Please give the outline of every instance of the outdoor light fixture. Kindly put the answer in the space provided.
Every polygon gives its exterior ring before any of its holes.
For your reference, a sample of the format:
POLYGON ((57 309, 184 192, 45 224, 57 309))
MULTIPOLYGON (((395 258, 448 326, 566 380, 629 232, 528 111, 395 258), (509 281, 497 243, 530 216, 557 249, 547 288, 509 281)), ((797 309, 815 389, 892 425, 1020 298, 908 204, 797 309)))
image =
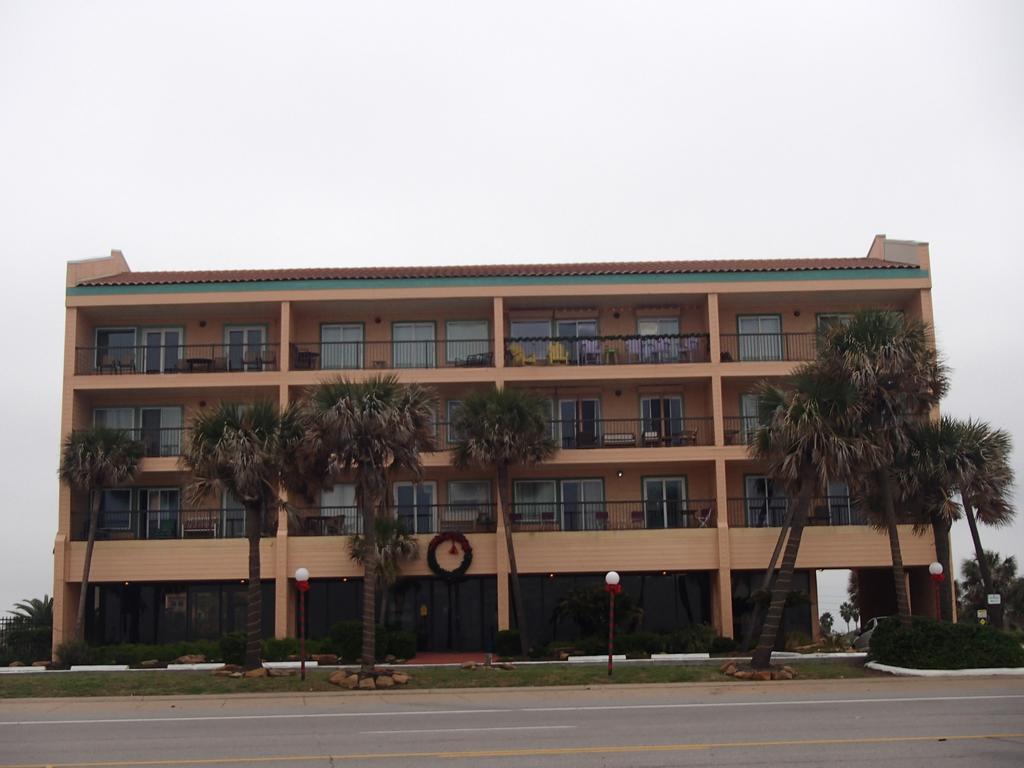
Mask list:
POLYGON ((605 577, 606 590, 609 594, 609 619, 608 642, 608 675, 611 676, 613 671, 614 617, 614 610, 615 596, 621 592, 620 577, 618 573, 614 571, 608 571, 605 577))
POLYGON ((942 564, 936 561, 931 563, 928 568, 930 576, 934 582, 935 588, 936 620, 941 621, 941 608, 940 585, 944 580, 944 569, 942 564))
POLYGON ((617 471, 617 477, 622 478, 624 475, 624 471, 620 469, 618 470, 617 471))
POLYGON ((305 680, 306 657, 305 646, 305 594, 309 589, 309 579, 310 575, 309 570, 304 567, 300 567, 295 572, 294 576, 300 599, 299 614, 300 636, 300 680, 305 680))

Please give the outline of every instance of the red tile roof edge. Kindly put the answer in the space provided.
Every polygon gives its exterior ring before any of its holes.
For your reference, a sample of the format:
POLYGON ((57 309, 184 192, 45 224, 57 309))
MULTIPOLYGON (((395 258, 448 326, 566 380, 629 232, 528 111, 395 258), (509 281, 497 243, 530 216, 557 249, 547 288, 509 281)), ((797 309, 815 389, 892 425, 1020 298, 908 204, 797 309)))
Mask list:
POLYGON ((496 265, 377 267, 234 270, 129 272, 79 282, 78 286, 125 286, 317 280, 340 280, 518 277, 582 277, 587 276, 775 272, 793 272, 813 270, 843 270, 912 268, 916 265, 860 257, 862 258, 675 261, 496 265))

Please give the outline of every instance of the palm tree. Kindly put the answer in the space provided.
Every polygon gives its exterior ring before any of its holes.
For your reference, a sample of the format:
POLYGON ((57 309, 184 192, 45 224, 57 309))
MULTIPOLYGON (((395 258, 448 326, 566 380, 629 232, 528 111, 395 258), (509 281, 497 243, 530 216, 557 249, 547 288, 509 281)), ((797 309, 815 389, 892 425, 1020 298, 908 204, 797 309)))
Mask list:
POLYGON ((879 524, 888 532, 897 607, 901 623, 909 627, 910 609, 898 533, 896 502, 897 489, 893 476, 893 463, 909 444, 908 425, 928 418, 948 387, 948 375, 933 346, 929 329, 925 324, 891 311, 868 310, 856 313, 848 324, 833 327, 822 338, 817 361, 836 376, 847 379, 857 391, 861 404, 861 431, 877 449, 868 453, 856 472, 851 474, 861 498, 877 502, 865 506, 872 513, 880 507, 879 524))
POLYGON ((417 480, 422 476, 422 453, 433 449, 435 438, 435 398, 431 390, 415 385, 402 385, 395 376, 379 376, 360 382, 338 379, 323 383, 314 389, 303 409, 302 423, 305 434, 292 461, 295 467, 291 474, 308 481, 307 496, 317 487, 331 487, 344 473, 353 472, 356 502, 362 516, 363 540, 363 630, 361 674, 372 675, 375 662, 375 616, 378 557, 375 519, 384 507, 392 478, 401 472, 417 480))
POLYGON ((89 429, 73 432, 64 443, 59 471, 59 478, 74 490, 90 495, 90 511, 82 581, 76 620, 74 640, 84 642, 84 626, 91 565, 103 490, 126 484, 134 478, 144 451, 144 446, 126 431, 95 426, 89 429))
POLYGON ((850 622, 859 619, 859 610, 850 601, 845 601, 840 605, 839 610, 841 618, 846 622, 848 634, 850 630, 850 622))
MULTIPOLYGON (((998 553, 991 551, 984 551, 984 571, 988 571, 990 582, 986 582, 982 574, 983 570, 977 559, 964 559, 961 564, 960 603, 961 611, 965 618, 973 617, 978 608, 991 609, 987 604, 987 595, 993 589, 1004 595, 1020 591, 1020 584, 1024 579, 1017 577, 1017 563, 1013 556, 1002 559, 998 553)), ((1012 608, 1008 605, 1011 623, 1014 623, 1024 617, 1014 616, 1012 608)))
POLYGON ((53 620, 53 599, 45 594, 42 599, 35 598, 21 601, 15 604, 14 609, 7 612, 11 615, 35 626, 52 626, 53 620))
POLYGON ((226 492, 241 504, 245 513, 245 533, 248 543, 248 576, 245 665, 250 670, 261 666, 262 625, 260 544, 263 531, 272 529, 276 519, 272 514, 279 508, 279 490, 283 467, 298 434, 293 409, 280 410, 273 401, 262 401, 251 404, 222 403, 217 408, 200 411, 192 421, 180 462, 191 474, 185 494, 191 504, 199 506, 211 495, 221 498, 226 492))
MULTIPOLYGON (((845 478, 874 448, 853 429, 858 420, 860 403, 855 390, 848 380, 834 376, 812 363, 798 368, 785 391, 764 382, 759 389, 765 418, 755 434, 750 453, 767 464, 767 472, 795 498, 790 519, 790 527, 781 564, 773 585, 768 609, 752 659, 754 669, 768 669, 788 595, 802 537, 814 494, 832 478, 845 478)), ((779 538, 787 536, 784 529, 779 538)))
MULTIPOLYGON (((381 595, 379 624, 385 624, 389 594, 399 577, 402 563, 417 559, 419 551, 417 539, 402 526, 391 515, 378 515, 375 520, 375 532, 377 575, 377 585, 381 595)), ((360 564, 365 566, 366 554, 366 542, 364 537, 358 534, 349 539, 349 557, 360 564)))
POLYGON ((482 393, 472 393, 465 398, 454 419, 453 430, 457 438, 453 445, 455 467, 462 469, 473 467, 489 467, 495 470, 498 498, 502 513, 514 604, 523 656, 529 653, 529 635, 515 555, 510 513, 511 499, 510 469, 515 466, 536 464, 550 458, 557 448, 550 434, 548 406, 545 401, 532 392, 519 389, 501 388, 482 393))

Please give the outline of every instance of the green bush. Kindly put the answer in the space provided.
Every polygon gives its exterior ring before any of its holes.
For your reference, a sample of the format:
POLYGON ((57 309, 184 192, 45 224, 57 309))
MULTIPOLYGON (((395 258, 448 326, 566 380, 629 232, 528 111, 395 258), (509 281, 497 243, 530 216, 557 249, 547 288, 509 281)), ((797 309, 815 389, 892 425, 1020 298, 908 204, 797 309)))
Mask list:
POLYGON ((225 664, 244 665, 245 661, 246 647, 246 638, 244 634, 236 632, 227 634, 221 637, 219 641, 219 654, 222 660, 225 664))
POLYGON ((786 634, 785 639, 784 646, 787 651, 794 651, 798 648, 812 644, 812 637, 801 631, 794 631, 786 634))
POLYGON ((709 650, 710 654, 731 653, 737 651, 739 646, 736 640, 729 637, 719 636, 712 639, 709 650))
MULTIPOLYGON (((346 662, 351 663, 359 662, 362 652, 362 621, 344 621, 335 623, 329 630, 330 652, 337 655, 346 662)), ((375 648, 376 661, 382 660, 388 654, 387 629, 381 625, 376 625, 375 648)))
POLYGON ((614 638, 614 647, 616 652, 625 654, 629 656, 637 656, 663 652, 667 642, 666 636, 654 633, 637 632, 620 635, 614 638))
POLYGON ((514 657, 520 655, 521 651, 521 642, 519 630, 512 629, 498 631, 496 637, 496 654, 501 657, 514 657))
MULTIPOLYGON (((262 646, 262 657, 264 661, 279 662, 289 660, 289 656, 299 656, 300 652, 300 641, 296 638, 270 638, 263 641, 262 646)), ((307 646, 307 654, 311 653, 307 646)))
POLYGON ((709 652, 715 639, 715 629, 707 624, 699 624, 689 626, 671 633, 667 636, 666 651, 670 653, 704 653, 709 652))
POLYGON ((221 655, 221 647, 216 641, 203 640, 161 644, 115 644, 95 647, 91 648, 95 663, 137 665, 144 661, 154 659, 164 663, 170 663, 181 656, 190 655, 201 655, 211 661, 219 659, 221 655))
POLYGON ((90 648, 85 642, 73 641, 60 644, 56 649, 55 660, 60 666, 67 667, 78 665, 85 665, 97 663, 95 660, 94 649, 90 648))
POLYGON ((52 628, 48 626, 36 626, 27 622, 13 622, 6 631, 3 638, 5 647, 4 654, 11 661, 20 661, 29 665, 35 661, 51 659, 52 628))
POLYGON ((401 630, 392 629, 387 631, 387 653, 401 659, 409 659, 414 657, 417 649, 416 644, 416 637, 415 633, 401 630))
POLYGON ((872 660, 888 665, 922 669, 953 669, 1019 667, 1024 666, 1024 649, 1012 636, 986 625, 940 622, 920 617, 913 618, 910 628, 903 629, 895 617, 882 620, 872 634, 869 653, 872 660))

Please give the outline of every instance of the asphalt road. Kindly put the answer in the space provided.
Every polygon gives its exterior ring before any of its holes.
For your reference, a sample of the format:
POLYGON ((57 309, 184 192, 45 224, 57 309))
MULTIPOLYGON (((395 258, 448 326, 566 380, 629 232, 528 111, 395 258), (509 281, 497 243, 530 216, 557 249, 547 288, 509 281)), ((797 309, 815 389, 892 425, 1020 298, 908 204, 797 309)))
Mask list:
POLYGON ((367 765, 378 767, 477 766, 615 766, 782 765, 877 766, 896 761, 902 766, 1024 766, 1024 679, 971 678, 952 681, 905 679, 654 686, 620 686, 589 689, 536 689, 253 696, 0 701, 0 766, 255 766, 276 767, 367 765))

